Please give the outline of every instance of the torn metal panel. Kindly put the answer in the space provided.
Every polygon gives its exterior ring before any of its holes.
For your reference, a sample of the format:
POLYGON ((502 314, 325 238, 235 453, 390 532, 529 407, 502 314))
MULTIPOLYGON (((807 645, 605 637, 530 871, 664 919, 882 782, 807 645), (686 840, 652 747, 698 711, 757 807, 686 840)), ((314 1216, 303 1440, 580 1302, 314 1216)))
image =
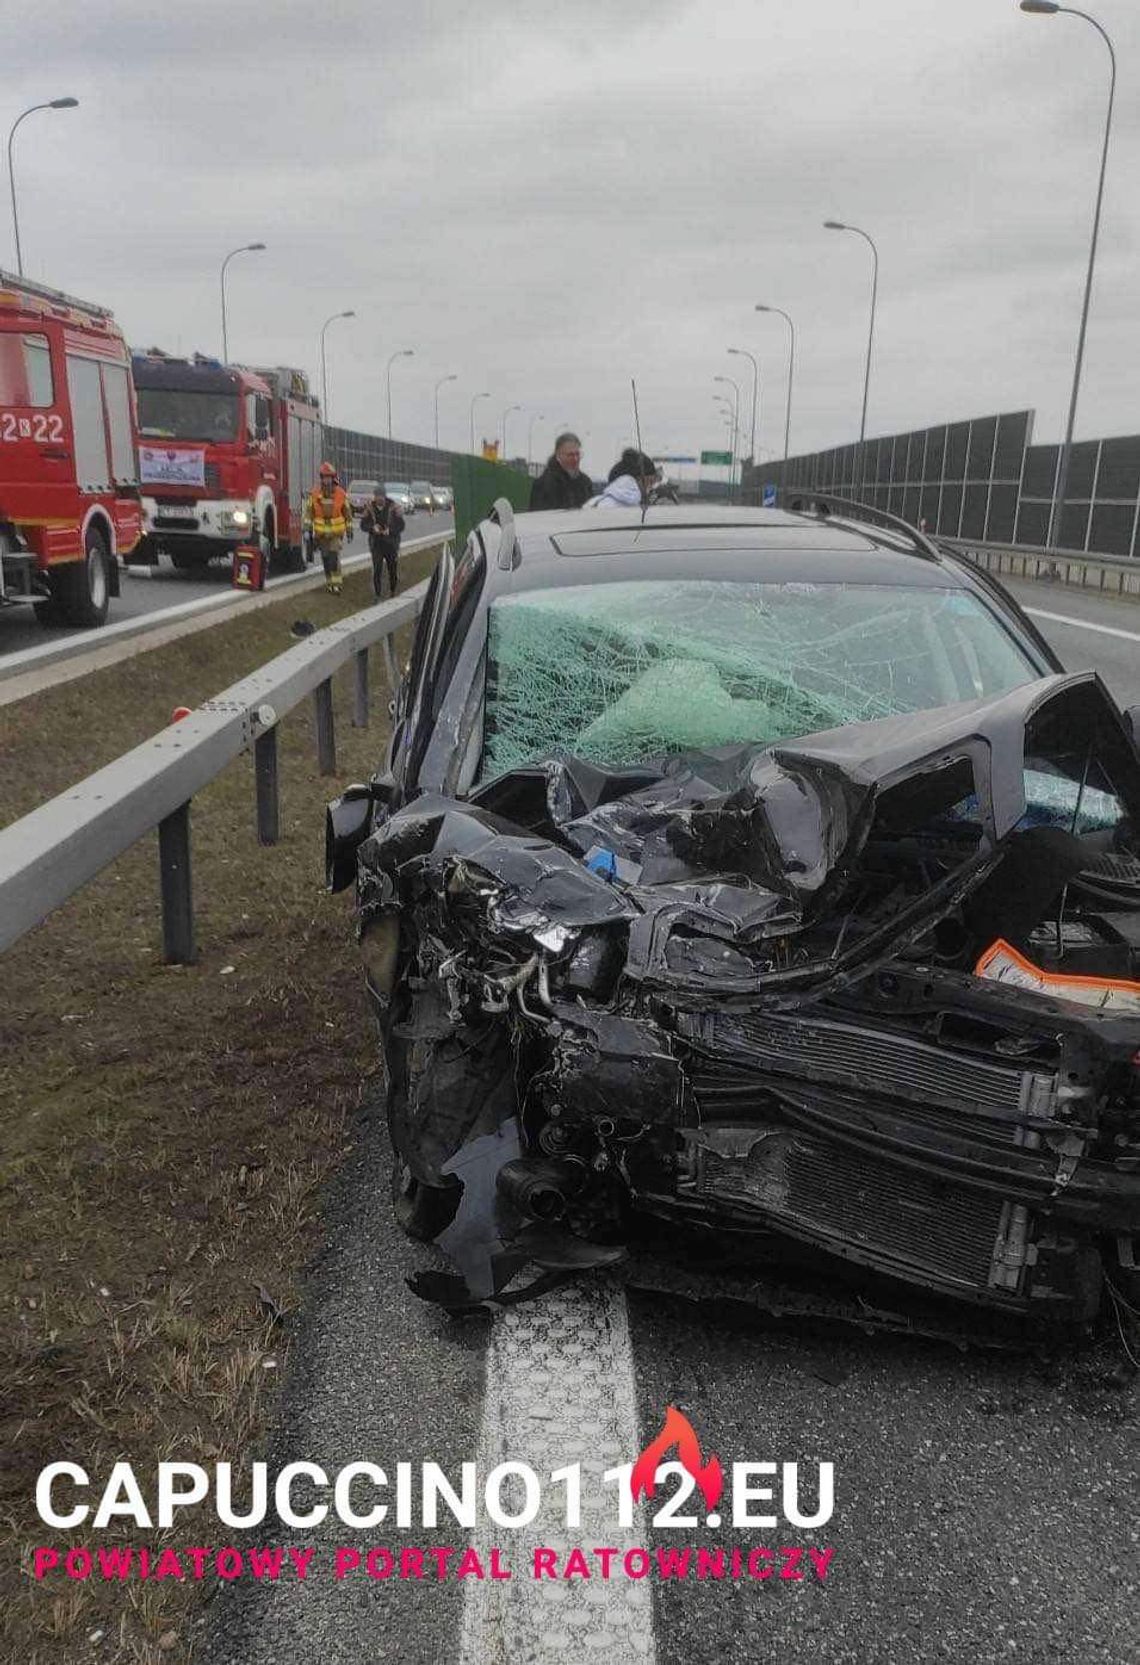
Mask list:
POLYGON ((374 987, 389 1071, 393 1144, 419 1184, 455 1203, 435 1238, 457 1270, 417 1280, 417 1291, 453 1307, 514 1300, 588 1264, 613 1263, 656 1222, 713 1236, 726 1267, 776 1253, 839 1275, 998 1313, 1004 1322, 1086 1323, 1098 1309, 1105 1268, 1126 1281, 1140 1226, 1140 1017, 1123 998, 1065 999, 1066 980, 1140 982, 1140 758, 1096 678, 1056 676, 988 700, 849 725, 782 744, 732 744, 609 767, 595 759, 556 753, 508 770, 461 799, 425 793, 383 819, 359 852, 359 918, 398 924, 392 995, 374 987), (998 941, 1038 976, 988 976, 998 941))

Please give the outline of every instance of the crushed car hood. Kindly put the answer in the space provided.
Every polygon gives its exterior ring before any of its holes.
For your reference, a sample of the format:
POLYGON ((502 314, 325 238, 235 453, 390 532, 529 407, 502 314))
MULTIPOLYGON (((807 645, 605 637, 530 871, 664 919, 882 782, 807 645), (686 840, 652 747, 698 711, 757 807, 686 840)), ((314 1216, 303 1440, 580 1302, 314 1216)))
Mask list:
MULTIPOLYGON (((402 1002, 374 988, 404 1071, 393 1111, 393 1140, 427 1183, 463 1185, 454 1220, 438 1241, 454 1255, 460 1278, 428 1277, 420 1292, 455 1306, 503 1298, 524 1260, 552 1272, 614 1260, 614 1233, 564 1230, 580 1203, 559 1210, 560 1230, 545 1227, 537 1192, 581 1199, 619 1174, 630 1196, 661 1201, 670 1183, 669 1141, 694 1161, 745 1168, 760 1148, 801 1161, 804 1151, 756 1110, 710 1134, 708 1105, 722 1101, 708 1058, 752 1060, 732 1092, 744 1104, 774 1047, 747 1028, 717 1028, 716 1012, 840 1013, 846 1025, 827 1032, 845 1046, 873 975, 910 988, 913 966, 936 965, 947 1033, 972 1024, 977 956, 994 938, 1027 944, 1053 902, 1095 859, 1134 862, 1120 841, 1140 826, 1140 758, 1103 684, 1093 673, 1040 679, 990 699, 847 726, 776 746, 734 745, 618 770, 558 754, 483 782, 464 800, 426 793, 389 816, 359 851, 360 930, 387 916, 402 920, 402 1002), (628 1152, 611 1149, 612 1127, 631 1106, 664 1152, 660 1175, 638 1164, 646 1139, 634 1128, 628 1152), (447 1094, 407 1065, 436 1046, 487 1064, 449 1074, 447 1094), (569 1145, 547 1118, 570 1114, 582 1135, 569 1145)), ((1047 1043, 1021 1033, 1045 1016, 1068 1035, 1093 1025, 1051 986, 1045 993, 985 989, 996 1045, 1040 1053, 1047 1043)), ((777 1092, 789 1123, 827 1123, 829 1137, 868 1137, 872 1114, 825 1069, 777 1092)), ((1106 1071, 1140 1044, 1140 1024, 1126 1014, 1096 1013, 1095 1043, 1106 1071)), ((1023 1157, 1024 1209, 1054 1159, 1023 1157)), ((793 1229, 847 1255, 839 1228, 808 1228, 793 1229)), ((757 1190, 758 1207, 779 1214, 775 1182, 757 1190)), ((881 1090, 905 1097, 905 1062, 881 1090)), ((1112 1219, 1131 1217, 1114 1190, 1112 1219)), ((1066 1170, 1073 1200, 1086 1195, 1066 1170)))

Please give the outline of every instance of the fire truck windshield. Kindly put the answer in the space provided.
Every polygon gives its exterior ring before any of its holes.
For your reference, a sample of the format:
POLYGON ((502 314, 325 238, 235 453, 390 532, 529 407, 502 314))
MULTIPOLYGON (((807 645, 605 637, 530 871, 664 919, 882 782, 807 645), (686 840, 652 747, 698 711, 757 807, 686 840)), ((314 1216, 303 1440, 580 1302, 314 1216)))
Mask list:
POLYGON ((137 391, 140 434, 145 438, 194 440, 225 444, 235 442, 239 436, 239 400, 236 393, 173 390, 139 387, 137 391))
POLYGON ((46 336, 37 333, 0 331, 0 406, 18 407, 47 407, 53 404, 53 387, 49 346, 46 336))

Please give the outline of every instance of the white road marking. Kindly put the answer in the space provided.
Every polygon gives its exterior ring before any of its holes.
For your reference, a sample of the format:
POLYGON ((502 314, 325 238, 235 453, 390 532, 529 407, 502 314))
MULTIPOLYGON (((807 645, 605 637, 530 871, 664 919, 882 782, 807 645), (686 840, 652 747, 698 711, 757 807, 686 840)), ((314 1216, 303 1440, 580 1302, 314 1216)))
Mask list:
POLYGON ((1140 643, 1140 633, 1125 630, 1031 607, 1027 607, 1023 610, 1032 617, 1099 634, 1140 643))
POLYGON ((496 1315, 489 1344, 478 1465, 481 1478, 506 1459, 530 1463, 543 1485, 543 1508, 531 1526, 513 1532, 491 1528, 492 1538, 474 1542, 482 1552, 498 1541, 514 1573, 511 1581, 467 1580, 460 1647, 460 1665, 564 1665, 571 1660, 604 1660, 606 1665, 656 1665, 650 1579, 628 1580, 615 1557, 610 1579, 602 1580, 591 1547, 646 1545, 642 1509, 635 1509, 633 1530, 617 1528, 617 1490, 600 1482, 604 1470, 635 1461, 641 1449, 625 1294, 602 1278, 582 1281, 496 1315), (557 1550, 560 1566, 570 1548, 582 1546, 593 1571, 591 1579, 536 1580, 531 1577, 533 1549, 539 1544, 557 1550), (565 1486, 548 1484, 550 1473, 574 1462, 582 1467, 582 1526, 568 1530, 565 1524, 565 1486))

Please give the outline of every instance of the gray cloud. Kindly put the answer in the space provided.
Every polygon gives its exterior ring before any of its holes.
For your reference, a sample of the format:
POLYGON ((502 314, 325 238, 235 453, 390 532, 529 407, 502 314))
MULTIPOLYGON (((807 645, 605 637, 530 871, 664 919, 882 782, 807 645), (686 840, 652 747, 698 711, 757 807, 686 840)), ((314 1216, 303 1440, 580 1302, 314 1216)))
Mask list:
MULTIPOLYGON (((786 334, 780 320, 754 314, 758 299, 786 307, 800 326, 794 445, 839 444, 858 431, 870 255, 859 239, 823 231, 824 218, 848 219, 873 232, 883 259, 871 422, 873 432, 999 407, 1037 406, 1039 438, 1057 434, 1067 399, 1107 84, 1104 47, 1079 19, 1022 17, 1013 0, 799 0, 681 0, 632 12, 612 4, 445 0, 246 7, 210 0, 158 13, 149 0, 57 0, 33 14, 7 51, 8 109, 71 91, 81 109, 31 118, 17 140, 21 223, 31 272, 113 305, 134 343, 218 349, 217 267, 228 248, 259 238, 270 247, 230 266, 230 340, 249 361, 316 363, 316 333, 329 313, 351 305, 360 316, 329 331, 333 419, 382 431, 385 358, 399 346, 416 350, 392 370, 397 431, 430 440, 434 381, 458 373, 440 395, 443 442, 465 445, 471 394, 489 388, 478 426, 489 434, 512 403, 511 449, 523 444, 533 413, 536 451, 565 420, 588 432, 587 462, 600 470, 630 431, 629 377, 638 376, 646 444, 689 449, 721 443, 712 376, 736 375, 749 405, 751 372, 726 346, 759 352, 764 383, 761 444, 782 445, 786 334)), ((1095 11, 1116 39, 1122 79, 1080 425, 1086 434, 1140 429, 1133 375, 1140 342, 1133 304, 1140 105, 1134 96, 1140 17, 1130 0, 1098 0, 1095 11)))

